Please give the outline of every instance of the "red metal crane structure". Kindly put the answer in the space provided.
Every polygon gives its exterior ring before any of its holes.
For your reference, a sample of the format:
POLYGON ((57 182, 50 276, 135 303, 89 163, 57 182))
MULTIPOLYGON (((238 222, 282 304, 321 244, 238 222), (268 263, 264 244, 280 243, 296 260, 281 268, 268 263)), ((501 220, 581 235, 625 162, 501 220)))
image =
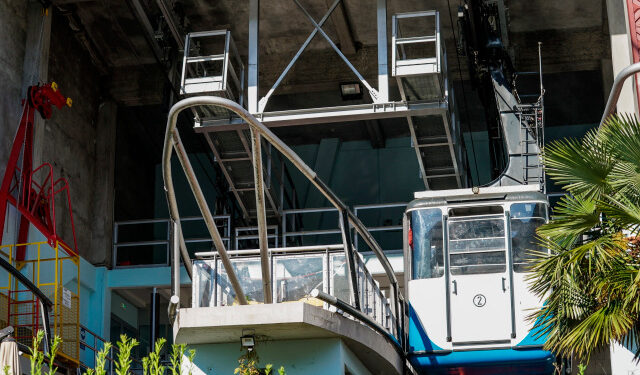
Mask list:
MULTIPOLYGON (((37 109, 43 119, 51 118, 54 106, 61 110, 64 106, 71 107, 72 101, 59 91, 56 82, 50 84, 38 85, 29 87, 26 98, 23 102, 23 114, 13 144, 0 189, 0 244, 1 244, 7 217, 8 204, 13 205, 20 214, 17 244, 25 244, 28 240, 28 231, 31 224, 46 237, 52 248, 57 243, 67 244, 58 235, 56 229, 56 208, 55 199, 57 195, 61 194, 65 195, 68 208, 73 236, 73 248, 69 246, 63 246, 67 252, 72 251, 77 256, 77 243, 71 205, 68 181, 62 177, 54 180, 52 164, 45 163, 33 169, 34 114, 37 109)), ((26 252, 26 247, 22 246, 16 249, 16 261, 24 260, 26 252)))

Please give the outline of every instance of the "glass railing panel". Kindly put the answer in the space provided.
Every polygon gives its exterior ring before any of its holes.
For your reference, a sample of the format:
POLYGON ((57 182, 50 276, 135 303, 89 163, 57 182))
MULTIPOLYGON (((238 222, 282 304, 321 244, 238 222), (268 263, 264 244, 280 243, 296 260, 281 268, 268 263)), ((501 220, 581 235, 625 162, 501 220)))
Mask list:
POLYGON ((214 260, 200 260, 194 262, 194 266, 192 290, 193 306, 196 307, 211 307, 216 305, 215 291, 216 263, 214 260))
MULTIPOLYGON (((233 259, 231 262, 243 290, 250 304, 259 303, 264 303, 264 296, 262 286, 262 278, 261 274, 260 261, 259 257, 233 259)), ((233 305, 238 303, 235 293, 230 283, 224 267, 220 267, 218 276, 219 298, 219 306, 233 305)))
POLYGON ((318 289, 326 292, 326 262, 325 254, 313 254, 309 255, 278 256, 274 257, 274 268, 275 294, 278 302, 299 301, 304 301, 315 305, 322 306, 322 303, 308 298, 309 293, 314 289, 318 289))

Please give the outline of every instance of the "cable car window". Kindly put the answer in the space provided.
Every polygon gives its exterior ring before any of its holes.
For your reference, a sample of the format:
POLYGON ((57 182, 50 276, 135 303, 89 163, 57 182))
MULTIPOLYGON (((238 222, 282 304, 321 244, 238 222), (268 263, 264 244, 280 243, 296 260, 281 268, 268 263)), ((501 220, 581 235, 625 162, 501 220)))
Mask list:
POLYGON ((442 213, 440 209, 425 209, 423 210, 416 210, 411 212, 411 223, 409 235, 409 245, 412 250, 412 279, 418 279, 436 278, 444 275, 443 237, 442 220, 442 213))
POLYGON ((506 272, 506 259, 505 238, 504 217, 500 215, 452 219, 449 222, 449 239, 450 269, 452 275, 462 275, 496 273, 506 272))
POLYGON ((536 236, 536 228, 546 222, 546 205, 539 203, 519 203, 511 205, 510 211, 511 215, 511 240, 513 256, 513 266, 515 272, 527 272, 530 268, 532 261, 539 256, 534 252, 542 252, 546 250, 540 245, 536 236))

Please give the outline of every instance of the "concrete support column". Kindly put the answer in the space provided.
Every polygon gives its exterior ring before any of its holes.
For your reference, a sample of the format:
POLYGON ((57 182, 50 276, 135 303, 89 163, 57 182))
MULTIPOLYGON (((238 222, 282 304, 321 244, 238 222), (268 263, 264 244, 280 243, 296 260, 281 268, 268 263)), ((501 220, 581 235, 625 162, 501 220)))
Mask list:
POLYGON ((249 0, 249 27, 248 58, 248 109, 250 113, 258 113, 259 85, 259 50, 258 46, 259 32, 259 0, 249 0))
MULTIPOLYGON (((607 0, 606 2, 612 54, 611 64, 613 78, 623 69, 633 62, 633 56, 630 35, 629 21, 627 5, 627 0, 607 0)), ((637 92, 634 88, 634 80, 629 79, 625 83, 618 102, 617 109, 619 113, 638 113, 637 102, 637 92)), ((607 81, 605 77, 605 88, 607 81)), ((610 91, 608 89, 607 98, 610 91)), ((634 24, 634 33, 636 32, 634 24)))
MULTIPOLYGON (((28 87, 40 83, 46 83, 48 78, 49 55, 50 45, 51 27, 52 11, 51 7, 44 9, 39 1, 31 0, 28 5, 27 12, 27 28, 23 69, 21 97, 25 99, 28 87)), ((33 166, 38 166, 43 162, 42 157, 42 145, 44 137, 44 120, 37 114, 34 120, 34 133, 33 166)))
POLYGON ((114 195, 115 154, 117 115, 117 104, 112 100, 106 100, 98 107, 98 117, 96 129, 94 178, 92 215, 91 228, 91 248, 84 251, 83 255, 91 264, 109 266, 112 258, 114 195))
POLYGON ((379 94, 378 101, 383 103, 389 101, 389 84, 388 73, 387 30, 387 8, 386 0, 377 0, 377 29, 378 51, 378 90, 379 94))

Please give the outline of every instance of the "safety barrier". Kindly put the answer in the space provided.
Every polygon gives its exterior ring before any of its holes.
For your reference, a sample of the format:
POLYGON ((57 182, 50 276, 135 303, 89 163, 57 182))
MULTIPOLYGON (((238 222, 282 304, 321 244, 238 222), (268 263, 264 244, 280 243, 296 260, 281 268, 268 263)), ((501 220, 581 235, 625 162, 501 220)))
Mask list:
MULTIPOLYGON (((343 244, 278 248, 271 248, 269 252, 269 260, 273 270, 271 288, 275 303, 300 301, 330 309, 329 305, 309 296, 315 288, 352 304, 343 244)), ((237 304, 235 294, 217 253, 213 252, 196 253, 197 258, 193 263, 192 307, 206 307, 232 305, 237 304)), ((358 255, 356 260, 357 280, 361 310, 393 335, 397 334, 393 327, 394 316, 387 300, 361 259, 358 255)), ((250 304, 264 302, 261 274, 259 270, 260 262, 259 249, 250 250, 232 250, 227 253, 232 257, 231 262, 238 276, 244 292, 250 304)))
POLYGON ((29 243, 4 245, 0 246, 0 257, 35 286, 37 291, 30 289, 15 275, 4 269, 0 269, 0 328, 11 324, 15 330, 15 337, 19 344, 30 347, 34 336, 37 331, 45 328, 44 320, 48 318, 51 334, 61 337, 63 341, 59 350, 59 359, 77 365, 79 361, 79 257, 72 249, 60 242, 55 242, 52 247, 47 241, 29 243), (52 309, 44 313, 41 302, 44 298, 52 302, 52 309), (20 251, 25 253, 23 260, 17 260, 15 254, 20 251))

